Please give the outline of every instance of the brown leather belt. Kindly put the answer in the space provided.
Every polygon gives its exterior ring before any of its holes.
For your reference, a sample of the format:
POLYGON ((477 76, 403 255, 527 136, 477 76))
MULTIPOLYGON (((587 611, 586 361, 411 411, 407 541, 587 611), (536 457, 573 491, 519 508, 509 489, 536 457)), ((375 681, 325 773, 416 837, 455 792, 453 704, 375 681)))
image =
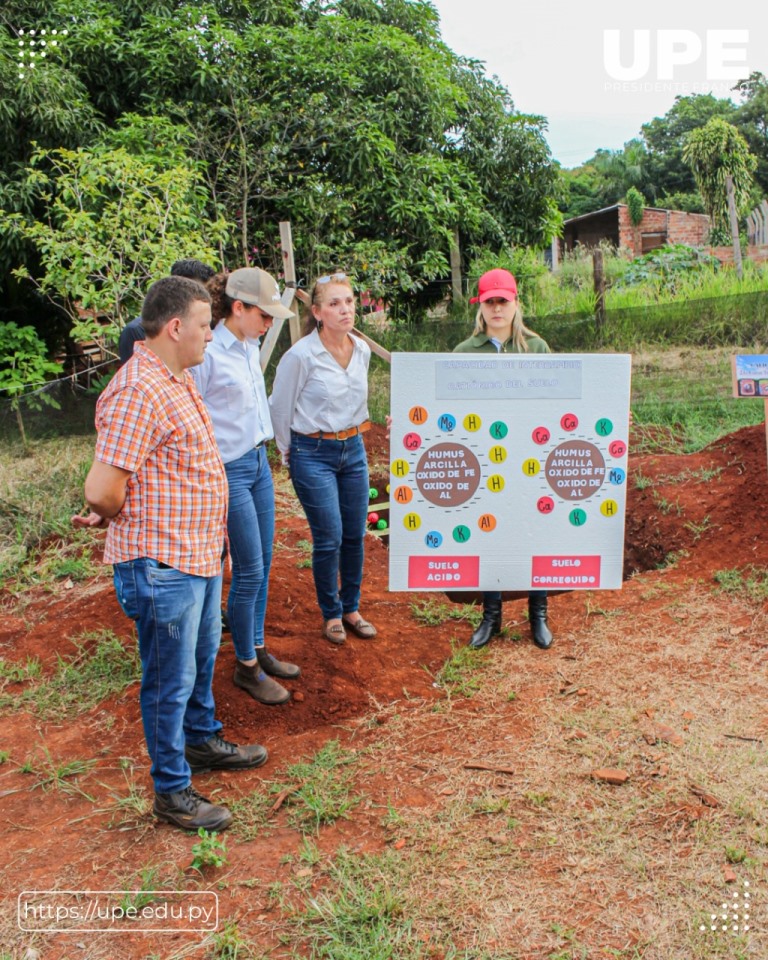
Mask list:
POLYGON ((327 440, 335 440, 342 441, 366 432, 371 429, 371 422, 368 420, 357 426, 340 431, 334 432, 322 432, 320 431, 305 435, 312 438, 327 440))

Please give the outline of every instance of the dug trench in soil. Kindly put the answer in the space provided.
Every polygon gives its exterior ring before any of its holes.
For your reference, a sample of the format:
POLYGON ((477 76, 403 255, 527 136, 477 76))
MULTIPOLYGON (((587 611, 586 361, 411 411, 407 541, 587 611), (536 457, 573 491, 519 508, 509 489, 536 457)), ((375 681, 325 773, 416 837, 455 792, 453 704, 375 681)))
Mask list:
MULTIPOLYGON (((345 646, 335 647, 321 637, 322 620, 317 606, 306 546, 310 536, 301 510, 294 503, 291 510, 278 512, 267 621, 268 648, 278 657, 301 665, 300 680, 285 682, 295 694, 289 705, 273 709, 259 705, 232 684, 234 652, 226 633, 217 663, 214 688, 219 716, 228 734, 244 742, 258 739, 267 742, 317 729, 365 713, 373 702, 384 702, 404 696, 433 697, 433 678, 450 652, 449 638, 471 632, 465 623, 446 624, 444 629, 427 628, 415 621, 410 606, 426 598, 443 598, 443 594, 391 593, 388 589, 388 553, 385 538, 367 536, 361 613, 380 628, 376 641, 364 641, 350 635, 345 646)), ((713 570, 758 563, 768 534, 763 504, 768 480, 764 430, 760 425, 741 430, 692 455, 629 455, 624 577, 673 563, 681 575, 709 576, 713 570)), ((54 669, 58 657, 70 657, 75 649, 71 639, 86 630, 110 629, 130 643, 134 628, 120 610, 109 581, 102 580, 55 594, 31 592, 23 616, 14 616, 8 597, 0 621, 0 654, 9 661, 25 663, 27 657, 40 658, 45 672, 54 669)), ((385 489, 388 446, 385 428, 377 424, 366 437, 373 485, 385 489)), ((133 697, 119 707, 126 715, 126 752, 141 751, 138 706, 133 697)), ((505 619, 524 622, 524 600, 505 608, 505 619)), ((555 631, 562 598, 550 605, 555 631)), ((457 601, 466 602, 466 594, 454 594, 457 601)))

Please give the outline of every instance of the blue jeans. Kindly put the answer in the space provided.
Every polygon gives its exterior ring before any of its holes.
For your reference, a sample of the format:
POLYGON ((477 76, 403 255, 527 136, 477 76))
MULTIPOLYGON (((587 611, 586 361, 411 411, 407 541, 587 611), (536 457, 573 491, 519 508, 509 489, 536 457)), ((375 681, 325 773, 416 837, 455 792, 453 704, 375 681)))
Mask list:
POLYGON ((318 439, 292 433, 289 461, 290 474, 295 490, 304 509, 313 538, 312 566, 318 601, 324 620, 334 619, 358 610, 363 572, 364 544, 369 496, 369 478, 365 449, 361 434, 343 441, 318 439))
POLYGON ((237 658, 242 661, 256 658, 256 647, 264 647, 264 626, 268 593, 268 580, 272 557, 275 519, 274 486, 265 446, 250 451, 242 457, 225 465, 229 489, 228 532, 233 571, 227 609, 231 632, 237 658))
POLYGON ((143 558, 114 564, 114 583, 118 599, 126 615, 136 622, 142 671, 140 698, 142 719, 156 793, 178 792, 190 784, 191 771, 184 754, 185 745, 202 744, 222 728, 216 719, 212 685, 214 666, 221 635, 221 575, 210 578, 191 575, 159 564, 155 559, 143 558))

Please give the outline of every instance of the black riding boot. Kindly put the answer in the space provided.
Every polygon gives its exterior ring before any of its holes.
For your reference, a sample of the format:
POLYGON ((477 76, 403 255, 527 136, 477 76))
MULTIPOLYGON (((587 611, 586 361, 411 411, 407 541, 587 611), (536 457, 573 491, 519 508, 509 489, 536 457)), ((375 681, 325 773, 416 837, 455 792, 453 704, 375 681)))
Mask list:
POLYGON ((479 625, 472 635, 469 646, 476 649, 483 647, 496 635, 501 632, 502 602, 500 596, 496 594, 485 594, 483 596, 483 617, 479 625))
POLYGON ((547 622, 547 614, 548 600, 546 591, 530 591, 529 596, 528 610, 533 642, 538 648, 547 649, 552 645, 553 637, 547 622))

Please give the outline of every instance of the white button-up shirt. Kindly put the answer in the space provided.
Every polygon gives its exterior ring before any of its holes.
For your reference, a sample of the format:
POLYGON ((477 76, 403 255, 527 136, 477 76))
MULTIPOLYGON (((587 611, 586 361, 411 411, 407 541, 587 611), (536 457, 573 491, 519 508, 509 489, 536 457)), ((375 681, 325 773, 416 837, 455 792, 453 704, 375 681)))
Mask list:
POLYGON ((272 420, 277 445, 283 456, 290 451, 290 430, 303 434, 342 431, 361 424, 369 419, 367 403, 368 393, 368 370, 371 352, 369 346, 357 336, 350 335, 354 350, 348 366, 345 370, 324 346, 318 333, 315 329, 311 334, 301 339, 283 355, 277 367, 270 402, 272 420))
POLYGON ((220 321, 213 331, 213 339, 207 346, 202 364, 189 369, 197 383, 212 420, 222 460, 225 464, 237 460, 258 444, 274 436, 264 380, 260 365, 259 340, 247 338, 241 341, 220 321))

